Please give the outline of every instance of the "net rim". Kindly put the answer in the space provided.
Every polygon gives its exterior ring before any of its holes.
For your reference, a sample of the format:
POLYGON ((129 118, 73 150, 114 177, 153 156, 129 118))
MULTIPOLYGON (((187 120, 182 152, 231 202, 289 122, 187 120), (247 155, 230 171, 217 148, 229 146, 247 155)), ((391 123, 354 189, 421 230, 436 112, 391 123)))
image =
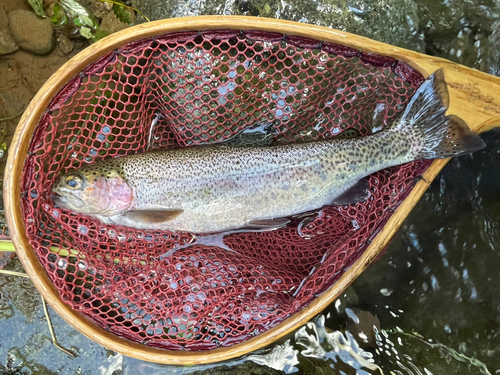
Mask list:
POLYGON ((228 347, 198 352, 164 350, 129 341, 98 327, 91 321, 72 309, 60 297, 41 264, 27 237, 21 209, 21 182, 24 162, 28 155, 28 149, 36 127, 47 109, 61 90, 86 68, 110 52, 129 43, 150 37, 176 32, 211 30, 215 29, 258 30, 296 36, 338 44, 367 53, 373 53, 397 59, 408 64, 425 77, 429 73, 412 61, 409 56, 419 57, 423 55, 397 47, 389 47, 385 44, 344 32, 323 27, 289 21, 243 16, 200 16, 157 21, 128 28, 96 43, 81 52, 56 71, 35 96, 21 118, 9 150, 4 185, 6 204, 6 217, 17 254, 30 278, 42 296, 57 313, 77 330, 94 341, 110 349, 137 359, 164 364, 187 365, 217 362, 240 356, 270 344, 301 326, 324 309, 347 288, 350 284, 377 256, 387 243, 433 179, 446 163, 448 159, 435 161, 416 185, 362 255, 339 280, 304 309, 289 317, 275 327, 244 342, 228 347))

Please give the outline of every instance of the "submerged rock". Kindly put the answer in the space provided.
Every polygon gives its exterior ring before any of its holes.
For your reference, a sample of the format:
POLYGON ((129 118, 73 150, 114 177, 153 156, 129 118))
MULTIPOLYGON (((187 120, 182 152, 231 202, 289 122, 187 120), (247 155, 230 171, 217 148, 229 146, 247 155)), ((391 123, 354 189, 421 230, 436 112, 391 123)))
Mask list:
MULTIPOLYGON (((1 313, 1 312, 7 312, 8 316, 12 314, 11 306, 24 315, 26 324, 32 324, 35 319, 37 311, 41 304, 41 298, 38 292, 33 285, 30 279, 22 277, 1 275, 0 280, 0 289, 3 298, 0 298, 0 319, 7 317, 1 313)), ((7 270, 18 272, 24 272, 24 271, 18 259, 14 258, 6 267, 7 270)))
POLYGON ((359 346, 364 349, 372 348, 373 349, 377 347, 376 340, 376 332, 380 331, 380 320, 370 312, 355 308, 346 308, 346 312, 348 319, 347 329, 353 336, 358 343, 359 346))
POLYGON ((249 361, 238 365, 232 366, 224 365, 205 370, 190 372, 185 375, 230 375, 234 374, 245 375, 278 375, 283 373, 273 369, 266 366, 262 366, 249 361))
MULTIPOLYGON (((421 28, 424 34, 427 45, 426 52, 433 55, 444 57, 456 62, 484 71, 488 71, 490 67, 498 67, 498 48, 494 41, 495 35, 499 33, 498 22, 500 15, 500 9, 497 2, 488 0, 480 0, 471 2, 460 0, 450 0, 445 2, 441 1, 431 1, 425 2, 425 6, 420 6, 419 10, 421 21, 421 28)), ((493 74, 498 74, 493 70, 489 70, 493 74)))
MULTIPOLYGON (((424 43, 418 27, 419 22, 416 3, 412 0, 380 0, 376 1, 346 0, 288 0, 284 1, 272 0, 267 1, 257 0, 236 0, 232 1, 220 0, 203 0, 194 2, 193 0, 132 0, 133 5, 143 12, 151 21, 156 20, 176 17, 206 15, 245 15, 275 18, 309 23, 341 30, 368 37, 388 43, 420 51, 424 51, 424 43)), ((144 22, 144 18, 139 16, 137 22, 144 22)))
POLYGON ((19 48, 12 35, 8 26, 9 24, 8 18, 3 4, 0 4, 0 55, 5 55, 17 51, 19 48))
MULTIPOLYGON (((0 270, 7 264, 14 255, 14 253, 12 252, 0 252, 0 270)), ((0 295, 1 297, 1 293, 0 295)))
POLYGON ((36 16, 33 12, 22 10, 14 10, 8 14, 9 26, 15 41, 23 49, 31 53, 41 55, 49 53, 51 51, 53 44, 53 30, 51 22, 49 18, 42 19, 36 16))
MULTIPOLYGON (((59 344, 77 354, 77 358, 71 358, 53 345, 41 301, 41 296, 28 278, 0 274, 0 374, 19 374, 28 375, 41 374, 45 375, 60 374, 100 374, 117 375, 122 373, 122 366, 124 357, 105 348, 87 338, 73 328, 49 307, 49 312, 59 344)), ((14 258, 5 268, 22 273, 23 269, 18 259, 14 258)))

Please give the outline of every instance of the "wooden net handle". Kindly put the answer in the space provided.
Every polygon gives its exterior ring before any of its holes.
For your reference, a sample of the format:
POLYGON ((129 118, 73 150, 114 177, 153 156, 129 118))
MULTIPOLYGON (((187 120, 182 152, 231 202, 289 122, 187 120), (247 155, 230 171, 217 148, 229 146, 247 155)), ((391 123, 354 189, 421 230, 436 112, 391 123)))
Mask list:
POLYGON ((474 132, 481 133, 492 129, 493 127, 500 126, 500 78, 492 76, 464 66, 442 59, 419 54, 419 58, 409 64, 420 71, 432 72, 440 68, 444 69, 446 81, 450 96, 450 105, 448 113, 456 115, 462 118, 474 132))

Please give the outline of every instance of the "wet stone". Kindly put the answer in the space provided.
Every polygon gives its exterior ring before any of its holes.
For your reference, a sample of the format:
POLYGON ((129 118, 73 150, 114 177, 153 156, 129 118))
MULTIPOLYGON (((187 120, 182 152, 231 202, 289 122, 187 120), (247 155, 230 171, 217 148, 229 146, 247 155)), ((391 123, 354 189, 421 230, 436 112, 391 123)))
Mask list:
POLYGON ((8 18, 3 4, 0 4, 0 55, 5 55, 17 51, 19 48, 12 35, 8 26, 8 18))
POLYGON ((68 55, 73 51, 74 47, 72 42, 66 36, 62 35, 61 34, 57 40, 59 50, 65 55, 68 55))
POLYGON ((8 14, 9 26, 15 41, 21 48, 31 53, 41 55, 49 53, 52 49, 53 43, 53 30, 51 22, 49 18, 42 19, 36 16, 33 12, 21 10, 14 10, 8 14))
MULTIPOLYGON (((125 23, 121 22, 115 15, 113 12, 109 12, 104 15, 101 22, 100 26, 100 30, 107 32, 110 34, 124 29, 130 26, 125 23)), ((130 15, 132 20, 134 19, 133 14, 134 13, 129 12, 130 15)))

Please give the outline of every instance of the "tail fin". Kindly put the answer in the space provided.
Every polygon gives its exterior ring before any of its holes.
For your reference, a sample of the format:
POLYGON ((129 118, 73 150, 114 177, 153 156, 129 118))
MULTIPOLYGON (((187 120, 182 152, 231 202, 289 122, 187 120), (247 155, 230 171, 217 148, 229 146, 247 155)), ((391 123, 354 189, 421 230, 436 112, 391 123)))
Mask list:
POLYGON ((482 149, 486 145, 479 136, 472 132, 463 120, 453 115, 446 117, 445 113, 449 105, 449 96, 444 77, 443 69, 439 69, 428 78, 415 93, 400 119, 393 129, 407 133, 415 142, 412 146, 412 154, 417 159, 429 159, 450 157, 470 153, 482 149))

